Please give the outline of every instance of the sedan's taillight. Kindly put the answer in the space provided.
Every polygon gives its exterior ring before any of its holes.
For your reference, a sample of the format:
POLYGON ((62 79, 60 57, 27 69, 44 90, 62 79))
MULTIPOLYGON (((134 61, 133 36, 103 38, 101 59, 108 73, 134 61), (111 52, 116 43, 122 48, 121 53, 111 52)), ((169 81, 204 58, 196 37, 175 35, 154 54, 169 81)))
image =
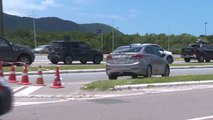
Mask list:
POLYGON ((131 58, 134 59, 139 60, 144 57, 143 56, 142 54, 134 54, 134 56, 133 54, 131 58))
POLYGON ((112 60, 112 55, 108 55, 107 58, 107 60, 112 60))

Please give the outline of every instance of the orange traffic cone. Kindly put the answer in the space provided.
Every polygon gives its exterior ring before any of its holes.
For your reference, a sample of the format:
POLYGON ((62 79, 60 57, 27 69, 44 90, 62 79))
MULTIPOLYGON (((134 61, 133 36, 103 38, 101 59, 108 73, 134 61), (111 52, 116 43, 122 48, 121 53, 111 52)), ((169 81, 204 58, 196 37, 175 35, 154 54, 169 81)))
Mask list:
POLYGON ((17 83, 19 81, 16 81, 15 67, 13 63, 11 66, 10 73, 8 80, 8 82, 13 83, 17 83))
POLYGON ((44 84, 43 77, 41 67, 42 66, 39 66, 38 71, 38 76, 36 82, 36 84, 34 85, 39 86, 47 86, 44 84))
POLYGON ((27 68, 27 64, 24 64, 24 67, 22 76, 21 81, 17 84, 26 85, 30 85, 32 83, 29 83, 28 72, 27 68))
POLYGON ((50 87, 53 88, 63 88, 62 84, 61 86, 60 75, 59 70, 59 66, 57 66, 56 69, 55 78, 52 86, 50 87))
POLYGON ((2 64, 4 63, 0 62, 0 80, 3 80, 1 79, 5 80, 3 72, 2 64))

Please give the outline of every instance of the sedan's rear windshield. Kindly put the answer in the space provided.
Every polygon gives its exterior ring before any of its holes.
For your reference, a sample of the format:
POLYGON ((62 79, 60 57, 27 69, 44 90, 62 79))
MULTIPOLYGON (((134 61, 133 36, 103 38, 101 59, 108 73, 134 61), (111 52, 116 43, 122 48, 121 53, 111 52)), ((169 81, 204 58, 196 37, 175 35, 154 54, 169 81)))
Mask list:
POLYGON ((112 52, 115 53, 121 53, 134 52, 140 52, 142 48, 142 46, 139 46, 135 47, 137 46, 132 47, 128 46, 123 46, 118 48, 114 51, 112 52))

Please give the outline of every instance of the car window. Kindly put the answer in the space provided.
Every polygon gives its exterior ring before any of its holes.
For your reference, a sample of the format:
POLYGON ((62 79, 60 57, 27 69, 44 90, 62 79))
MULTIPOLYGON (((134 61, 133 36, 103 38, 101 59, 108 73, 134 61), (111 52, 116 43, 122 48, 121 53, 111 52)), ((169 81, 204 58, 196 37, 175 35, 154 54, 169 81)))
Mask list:
POLYGON ((159 49, 153 48, 155 47, 150 48, 152 49, 154 55, 159 56, 161 56, 161 52, 160 54, 159 49))
POLYGON ((79 44, 75 42, 72 42, 71 44, 72 48, 79 48, 79 44))
POLYGON ((61 44, 59 43, 52 43, 51 46, 51 48, 60 48, 61 44))
POLYGON ((144 51, 146 52, 144 53, 152 54, 157 56, 161 56, 161 52, 160 54, 159 50, 152 46, 147 46, 144 51))
POLYGON ((0 46, 3 47, 8 47, 9 46, 7 42, 5 40, 1 39, 0 40, 0 46))
POLYGON ((124 47, 120 47, 116 49, 113 53, 119 53, 123 52, 121 53, 132 52, 140 52, 143 47, 141 46, 134 47, 136 46, 132 47, 126 46, 124 47))
POLYGON ((80 43, 79 46, 80 48, 87 49, 89 48, 89 45, 85 43, 80 43))
POLYGON ((152 45, 152 47, 153 47, 159 51, 163 51, 165 50, 160 47, 156 45, 152 45))

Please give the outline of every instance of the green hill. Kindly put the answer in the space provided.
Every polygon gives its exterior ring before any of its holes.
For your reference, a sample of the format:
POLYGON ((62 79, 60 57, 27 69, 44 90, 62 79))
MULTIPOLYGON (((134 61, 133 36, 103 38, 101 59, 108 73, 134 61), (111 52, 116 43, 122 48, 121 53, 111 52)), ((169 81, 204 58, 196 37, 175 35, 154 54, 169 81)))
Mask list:
MULTIPOLYGON (((84 32, 90 32, 95 33, 98 31, 96 30, 102 29, 103 33, 111 33, 112 31, 112 27, 104 24, 99 23, 83 24, 79 24, 71 21, 65 20, 55 17, 47 17, 43 18, 36 18, 35 20, 36 30, 47 32, 63 32, 67 31, 84 32)), ((28 29, 33 30, 33 18, 27 17, 22 17, 6 14, 4 14, 4 26, 5 30, 9 30, 24 29, 28 29)), ((122 34, 120 31, 116 31, 118 32, 122 34)))

